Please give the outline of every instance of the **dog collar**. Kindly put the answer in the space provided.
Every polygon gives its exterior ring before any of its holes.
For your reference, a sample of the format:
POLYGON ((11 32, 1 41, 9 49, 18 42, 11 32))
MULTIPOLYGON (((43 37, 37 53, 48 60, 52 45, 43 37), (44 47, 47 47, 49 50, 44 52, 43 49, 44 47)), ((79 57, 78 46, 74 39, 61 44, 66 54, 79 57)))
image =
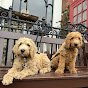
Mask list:
POLYGON ((27 66, 26 62, 27 64, 27 58, 24 58, 24 62, 23 67, 24 70, 27 66))

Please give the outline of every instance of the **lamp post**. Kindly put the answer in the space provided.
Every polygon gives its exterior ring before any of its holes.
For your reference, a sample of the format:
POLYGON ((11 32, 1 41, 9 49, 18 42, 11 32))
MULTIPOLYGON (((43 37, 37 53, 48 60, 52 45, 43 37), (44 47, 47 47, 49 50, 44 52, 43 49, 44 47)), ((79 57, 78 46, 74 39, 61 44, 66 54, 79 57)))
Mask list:
POLYGON ((45 17, 47 20, 47 12, 48 4, 48 0, 44 0, 46 9, 45 17))
POLYGON ((12 9, 13 11, 14 0, 12 0, 12 9))
MULTIPOLYGON (((19 12, 21 12, 22 0, 20 0, 19 12)), ((26 3, 26 12, 27 14, 27 10, 28 0, 24 0, 24 3, 26 3)), ((15 0, 13 0, 13 1, 14 1, 15 0)))
MULTIPOLYGON (((22 0, 20 0, 19 10, 20 14, 21 12, 22 0)), ((27 14, 27 10, 28 0, 24 0, 24 3, 26 3, 26 12, 27 14)), ((12 11, 13 9, 14 1, 16 0, 12 0, 12 11)))
POLYGON ((28 0, 24 0, 24 3, 26 3, 26 13, 27 15, 27 10, 28 0))
POLYGON ((52 0, 52 4, 48 4, 48 0, 44 0, 46 8, 45 18, 47 19, 47 12, 48 6, 51 6, 52 8, 52 12, 51 21, 51 25, 52 27, 53 15, 53 2, 55 1, 52 0))
POLYGON ((22 0, 20 0, 19 12, 21 13, 21 10, 22 0))

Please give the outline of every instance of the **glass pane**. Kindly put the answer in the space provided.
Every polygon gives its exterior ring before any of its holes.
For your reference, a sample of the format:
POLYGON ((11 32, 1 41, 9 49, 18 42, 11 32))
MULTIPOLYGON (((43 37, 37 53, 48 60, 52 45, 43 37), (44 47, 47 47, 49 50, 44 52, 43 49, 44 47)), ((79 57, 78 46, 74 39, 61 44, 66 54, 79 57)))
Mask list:
POLYGON ((87 21, 86 21, 82 23, 84 26, 87 26, 87 21))
POLYGON ((87 0, 84 0, 83 5, 83 10, 87 9, 87 0))
POLYGON ((77 17, 76 15, 73 19, 74 22, 72 23, 76 24, 77 22, 77 17))
POLYGON ((74 10, 74 15, 78 14, 77 13, 77 7, 75 7, 74 10))
POLYGON ((78 23, 81 22, 81 14, 79 14, 78 17, 78 23))
POLYGON ((87 20, 87 11, 84 11, 83 14, 83 21, 86 20, 87 20))
POLYGON ((81 6, 82 8, 82 4, 79 4, 78 7, 78 13, 80 13, 82 11, 81 6))

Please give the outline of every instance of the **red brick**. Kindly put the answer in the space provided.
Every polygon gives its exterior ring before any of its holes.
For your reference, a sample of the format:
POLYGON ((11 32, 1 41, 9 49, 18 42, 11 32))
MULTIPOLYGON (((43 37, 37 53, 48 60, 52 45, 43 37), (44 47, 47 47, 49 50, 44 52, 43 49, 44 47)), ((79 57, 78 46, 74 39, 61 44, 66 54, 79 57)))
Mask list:
POLYGON ((62 11, 66 9, 68 6, 69 4, 70 6, 71 0, 62 0, 62 11))

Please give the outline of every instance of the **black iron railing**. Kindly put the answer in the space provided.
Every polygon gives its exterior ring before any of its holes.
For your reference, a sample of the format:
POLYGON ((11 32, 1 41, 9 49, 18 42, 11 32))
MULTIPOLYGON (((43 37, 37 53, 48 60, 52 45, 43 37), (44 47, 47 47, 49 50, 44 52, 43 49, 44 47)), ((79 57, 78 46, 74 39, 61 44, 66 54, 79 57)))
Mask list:
MULTIPOLYGON (((9 10, 5 9, 1 7, 0 8, 0 30, 14 32, 18 33, 29 34, 36 35, 36 37, 35 44, 39 35, 40 37, 41 35, 41 38, 38 46, 38 43, 36 44, 38 47, 38 51, 39 50, 42 38, 42 36, 53 37, 60 38, 64 39, 69 32, 74 31, 79 31, 82 35, 83 39, 87 40, 88 42, 88 27, 83 26, 85 25, 79 24, 72 24, 69 22, 68 21, 68 25, 63 28, 59 28, 53 27, 49 24, 48 25, 44 17, 42 20, 38 20, 38 17, 31 15, 25 14, 21 14, 23 13, 17 12, 12 10, 12 7, 9 8, 9 10)), ((7 57, 8 44, 8 40, 5 42, 7 43, 5 48, 6 52, 5 53, 7 54, 5 54, 7 57)), ((53 53, 52 54, 52 49, 53 45, 51 43, 51 57, 53 53)), ((80 65, 80 54, 78 58, 78 59, 80 65)), ((56 48, 57 50, 57 46, 56 44, 56 48)), ((15 45, 15 40, 14 43, 15 45)), ((14 58, 14 55, 13 56, 14 58)))
POLYGON ((78 32, 82 33, 83 39, 84 39, 88 40, 88 27, 83 26, 85 25, 79 24, 71 24, 69 21, 68 24, 66 27, 62 28, 56 28, 49 25, 51 24, 47 24, 47 23, 44 17, 42 20, 37 20, 36 22, 35 18, 37 18, 32 16, 31 14, 29 18, 30 18, 29 20, 25 19, 28 18, 28 14, 22 14, 18 12, 18 13, 13 11, 11 6, 9 9, 10 10, 5 9, 1 7, 0 8, 0 30, 7 31, 22 33, 26 34, 39 35, 50 37, 51 35, 51 37, 55 36, 57 38, 65 38, 68 33, 72 31, 80 31, 78 32))

